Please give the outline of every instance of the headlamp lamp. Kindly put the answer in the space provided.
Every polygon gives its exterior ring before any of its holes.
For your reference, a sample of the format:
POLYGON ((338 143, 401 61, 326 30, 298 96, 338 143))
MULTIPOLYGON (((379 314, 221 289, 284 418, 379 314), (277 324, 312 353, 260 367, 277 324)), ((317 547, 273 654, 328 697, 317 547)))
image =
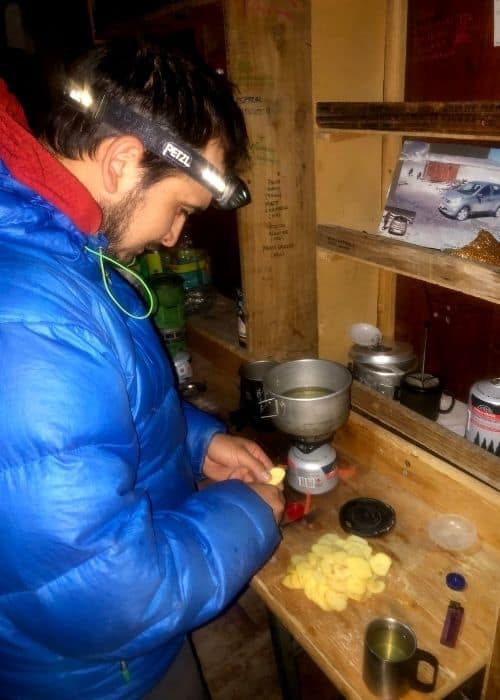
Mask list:
POLYGON ((234 174, 223 174, 207 160, 176 135, 170 128, 156 124, 114 99, 110 99, 105 95, 96 102, 88 90, 72 87, 65 92, 72 104, 95 119, 108 125, 123 133, 135 135, 142 141, 146 149, 158 156, 162 157, 178 169, 184 172, 206 188, 212 194, 215 205, 220 209, 231 210, 247 205, 251 200, 251 195, 245 182, 234 174))

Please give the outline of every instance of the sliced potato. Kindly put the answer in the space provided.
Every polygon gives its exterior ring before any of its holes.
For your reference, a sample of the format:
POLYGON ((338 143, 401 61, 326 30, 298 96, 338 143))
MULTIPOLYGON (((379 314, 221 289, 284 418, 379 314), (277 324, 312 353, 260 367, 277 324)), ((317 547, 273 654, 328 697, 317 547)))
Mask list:
POLYGON ((392 562, 391 558, 387 554, 380 552, 370 557, 370 565, 374 573, 378 576, 386 576, 391 566, 392 562))
POLYGON ((384 590, 386 586, 385 582, 377 578, 373 578, 367 582, 367 590, 371 593, 379 593, 384 590))
POLYGON ((284 468, 279 466, 277 466, 270 469, 270 478, 267 483, 270 485, 278 486, 284 479, 286 472, 284 468))
POLYGON ((307 598, 323 610, 340 612, 346 608, 349 599, 361 602, 385 589, 385 582, 380 579, 387 575, 392 563, 391 559, 387 554, 380 552, 372 555, 372 548, 364 538, 352 535, 344 539, 333 533, 327 533, 317 540, 308 552, 300 555, 294 555, 282 581, 284 586, 291 589, 302 589, 307 598))
POLYGON ((329 556, 331 560, 334 564, 343 564, 347 556, 347 553, 343 550, 337 550, 333 552, 329 555, 329 556))
POLYGON ((354 543, 346 545, 345 551, 350 555, 354 556, 358 556, 364 559, 369 559, 372 553, 372 548, 367 545, 362 545, 354 543))
POLYGON ((346 591, 348 596, 350 597, 353 595, 362 597, 365 594, 367 586, 366 585, 366 580, 360 578, 352 577, 347 580, 346 585, 346 591))
POLYGON ((329 591, 325 596, 326 603, 331 610, 340 612, 346 609, 348 601, 346 596, 341 593, 333 591, 329 591))
POLYGON ((331 549, 328 544, 317 543, 312 545, 311 549, 312 553, 313 553, 319 556, 323 556, 330 553, 331 549))
POLYGON ((346 543, 354 543, 362 545, 368 545, 368 541, 365 539, 357 535, 351 534, 346 539, 346 543))
POLYGON ((346 580, 351 576, 351 572, 349 568, 343 564, 335 564, 333 567, 333 574, 337 579, 342 580, 346 580))
POLYGON ((296 590, 302 589, 302 585, 299 578, 296 574, 288 574, 283 578, 282 583, 287 587, 291 589, 298 589, 296 590))
POLYGON ((342 580, 331 578, 329 580, 330 588, 333 592, 345 594, 347 590, 347 584, 346 580, 342 580))
POLYGON ((353 576, 358 578, 367 579, 371 578, 372 574, 372 570, 369 563, 363 558, 356 556, 347 556, 345 561, 345 565, 349 568, 353 576))

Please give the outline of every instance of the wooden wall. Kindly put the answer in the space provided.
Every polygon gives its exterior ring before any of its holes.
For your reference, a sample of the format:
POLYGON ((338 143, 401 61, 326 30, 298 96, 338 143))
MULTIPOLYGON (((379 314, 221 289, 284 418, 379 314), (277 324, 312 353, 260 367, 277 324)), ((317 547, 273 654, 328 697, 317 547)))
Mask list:
MULTIPOLYGON (((382 100, 384 93, 384 66, 387 2, 383 0, 312 0, 312 34, 313 102, 337 100, 341 101, 382 100)), ((382 197, 381 174, 383 165, 384 145, 382 136, 323 135, 316 132, 315 144, 317 221, 373 232, 380 219, 382 197)), ((345 362, 350 344, 349 327, 356 320, 377 324, 380 275, 378 269, 320 250, 317 259, 318 289, 318 323, 320 356, 345 362)))

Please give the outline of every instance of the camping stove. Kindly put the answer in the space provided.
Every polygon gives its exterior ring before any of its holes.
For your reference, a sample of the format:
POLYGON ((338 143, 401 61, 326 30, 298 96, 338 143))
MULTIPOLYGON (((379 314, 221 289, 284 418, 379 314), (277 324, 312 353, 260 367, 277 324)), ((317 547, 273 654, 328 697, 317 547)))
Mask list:
POLYGON ((321 494, 330 491, 337 485, 338 481, 336 466, 336 451, 328 442, 318 443, 308 443, 297 439, 288 451, 288 471, 287 480, 290 486, 296 491, 307 494, 321 494))

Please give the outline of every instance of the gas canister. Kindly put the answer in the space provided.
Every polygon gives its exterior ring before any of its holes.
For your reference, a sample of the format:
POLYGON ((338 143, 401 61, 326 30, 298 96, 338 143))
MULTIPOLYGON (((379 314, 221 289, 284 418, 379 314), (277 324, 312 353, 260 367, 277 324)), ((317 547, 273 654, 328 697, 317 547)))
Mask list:
POLYGON ((500 377, 481 380, 472 385, 469 395, 468 416, 465 436, 469 441, 500 457, 500 377))

